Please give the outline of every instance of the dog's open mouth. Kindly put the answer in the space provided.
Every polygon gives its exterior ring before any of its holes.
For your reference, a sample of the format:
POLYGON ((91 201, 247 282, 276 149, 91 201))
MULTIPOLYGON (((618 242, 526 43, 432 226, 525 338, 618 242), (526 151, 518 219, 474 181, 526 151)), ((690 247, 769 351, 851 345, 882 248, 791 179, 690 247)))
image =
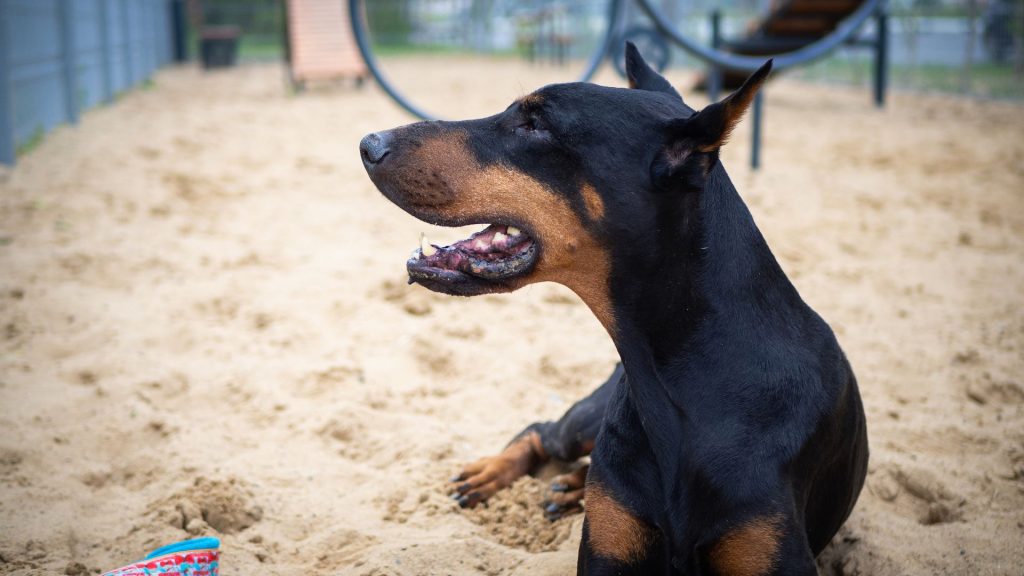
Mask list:
POLYGON ((487 283, 499 284, 529 272, 536 262, 538 255, 538 245, 527 233, 513 226, 492 224, 467 238, 447 246, 437 246, 429 243, 425 237, 421 237, 421 245, 406 262, 410 283, 417 282, 430 289, 444 292, 466 294, 479 292, 480 284, 487 283))

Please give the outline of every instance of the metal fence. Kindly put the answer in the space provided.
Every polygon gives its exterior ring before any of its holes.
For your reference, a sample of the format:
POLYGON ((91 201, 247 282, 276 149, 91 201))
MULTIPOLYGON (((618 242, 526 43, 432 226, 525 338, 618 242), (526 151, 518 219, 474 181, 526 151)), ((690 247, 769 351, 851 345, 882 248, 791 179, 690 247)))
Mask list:
POLYGON ((171 61, 173 48, 172 0, 0 0, 0 163, 13 164, 19 150, 30 146, 48 131, 65 122, 76 122, 81 111, 113 99, 118 94, 147 80, 155 70, 171 61))

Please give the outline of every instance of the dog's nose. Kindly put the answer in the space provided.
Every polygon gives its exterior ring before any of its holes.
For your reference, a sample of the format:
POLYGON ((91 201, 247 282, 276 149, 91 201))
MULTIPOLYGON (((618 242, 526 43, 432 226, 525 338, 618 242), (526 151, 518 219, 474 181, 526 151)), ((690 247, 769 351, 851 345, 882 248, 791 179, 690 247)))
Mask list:
POLYGON ((390 131, 372 133, 367 135, 360 141, 360 152, 364 165, 368 168, 372 167, 378 164, 387 156, 390 151, 390 144, 392 139, 390 131))

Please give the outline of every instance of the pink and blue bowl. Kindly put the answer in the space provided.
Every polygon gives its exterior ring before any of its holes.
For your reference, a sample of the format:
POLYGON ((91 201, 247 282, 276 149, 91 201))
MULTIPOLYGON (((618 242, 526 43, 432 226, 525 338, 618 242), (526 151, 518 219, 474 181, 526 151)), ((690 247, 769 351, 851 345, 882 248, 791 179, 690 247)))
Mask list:
POLYGON ((220 541, 216 538, 205 537, 179 542, 161 547, 147 555, 144 559, 123 567, 104 573, 103 576, 218 576, 219 552, 220 541))

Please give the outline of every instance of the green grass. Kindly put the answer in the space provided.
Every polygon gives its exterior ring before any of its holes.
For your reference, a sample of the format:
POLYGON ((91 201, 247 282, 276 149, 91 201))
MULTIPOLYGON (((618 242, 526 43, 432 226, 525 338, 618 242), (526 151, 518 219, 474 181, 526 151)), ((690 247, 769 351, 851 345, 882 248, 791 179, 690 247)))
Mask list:
POLYGON ((431 56, 470 56, 494 58, 510 58, 525 57, 525 52, 515 48, 485 52, 459 46, 439 45, 419 45, 388 43, 374 43, 372 49, 375 56, 385 58, 389 57, 416 56, 422 55, 431 56))
POLYGON ((247 61, 258 60, 276 60, 283 59, 284 55, 284 49, 281 38, 277 37, 253 36, 247 36, 243 34, 240 39, 238 50, 238 54, 239 60, 247 61))
MULTIPOLYGON (((972 67, 968 87, 964 92, 961 68, 936 65, 923 65, 919 66, 893 65, 889 71, 890 87, 963 94, 983 97, 1020 100, 1024 99, 1024 80, 1016 74, 1011 65, 977 64, 972 67)), ((845 59, 831 58, 798 71, 798 77, 809 80, 868 86, 873 82, 873 70, 869 59, 845 59)))
POLYGON ((389 43, 374 43, 372 49, 375 56, 382 57, 407 56, 418 55, 445 55, 462 56, 474 53, 473 51, 454 46, 436 45, 420 45, 389 43))
POLYGON ((23 142, 17 145, 16 150, 16 156, 21 157, 32 152, 34 150, 41 144, 45 136, 45 130, 41 127, 37 127, 35 131, 23 142))

